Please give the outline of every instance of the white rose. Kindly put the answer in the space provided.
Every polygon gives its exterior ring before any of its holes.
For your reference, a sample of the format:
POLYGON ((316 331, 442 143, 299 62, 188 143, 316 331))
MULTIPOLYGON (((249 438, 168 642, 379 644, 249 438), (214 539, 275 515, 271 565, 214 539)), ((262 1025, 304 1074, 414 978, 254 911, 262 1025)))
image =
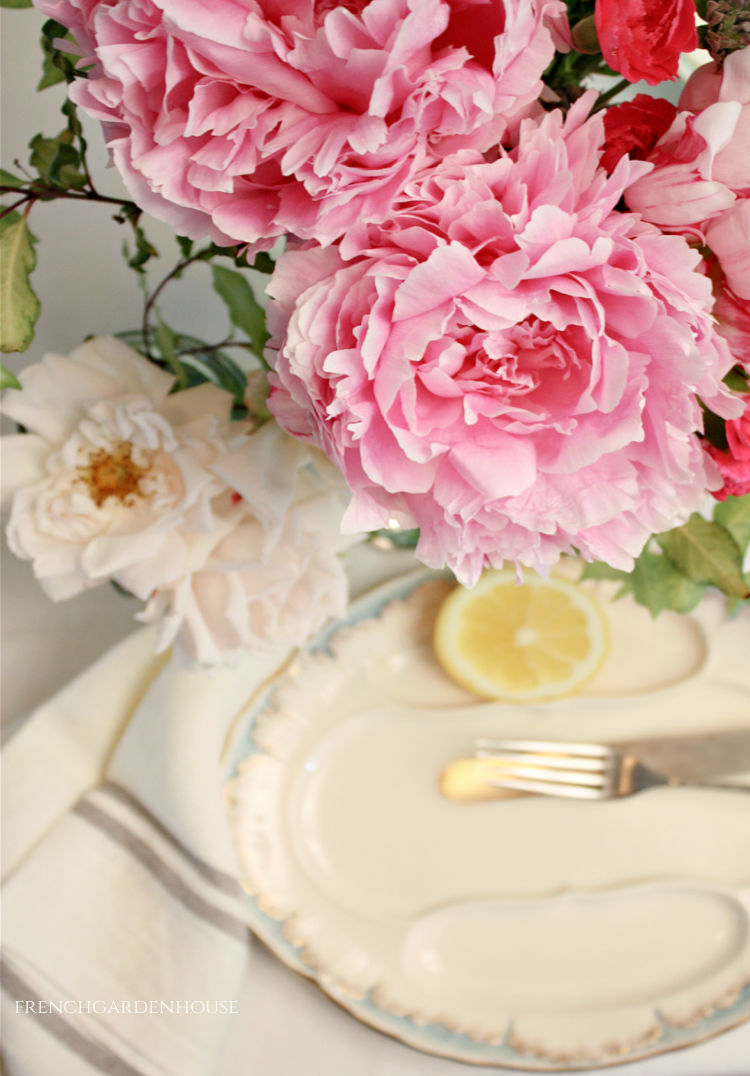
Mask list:
POLYGON ((94 338, 68 356, 51 355, 20 373, 21 390, 6 390, 0 409, 31 432, 3 438, 4 494, 13 498, 7 532, 10 549, 20 557, 32 561, 35 574, 50 597, 59 601, 111 578, 144 600, 173 577, 192 534, 210 532, 215 524, 212 502, 227 486, 209 467, 225 456, 232 438, 245 432, 243 425, 230 423, 232 396, 208 384, 169 396, 174 379, 115 338, 94 338))
POLYGON ((341 476, 323 455, 287 436, 272 420, 248 437, 247 424, 230 421, 232 396, 207 383, 169 396, 173 378, 114 338, 94 338, 68 356, 50 355, 21 373, 22 389, 5 392, 0 409, 31 432, 3 438, 4 490, 13 499, 7 533, 11 551, 30 561, 44 589, 56 601, 111 579, 148 603, 139 619, 160 622, 159 650, 173 644, 179 656, 208 665, 279 645, 300 645, 330 617, 344 612, 348 585, 338 553, 354 539, 340 535, 340 526, 347 494, 341 476))
POLYGON ((347 599, 347 579, 338 553, 355 539, 341 534, 340 525, 348 493, 338 472, 322 454, 289 437, 274 422, 268 422, 213 468, 241 498, 242 516, 230 530, 214 533, 210 550, 202 549, 202 565, 153 597, 141 619, 161 621, 160 646, 174 642, 181 656, 208 665, 251 651, 261 651, 280 645, 301 645, 331 617, 343 614, 347 599))

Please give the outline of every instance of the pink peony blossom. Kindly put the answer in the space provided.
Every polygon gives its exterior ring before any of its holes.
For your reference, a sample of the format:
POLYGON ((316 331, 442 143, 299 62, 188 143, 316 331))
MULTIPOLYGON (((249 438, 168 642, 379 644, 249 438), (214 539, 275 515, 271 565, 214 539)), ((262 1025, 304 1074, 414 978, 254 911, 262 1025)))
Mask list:
POLYGON ((103 123, 110 152, 136 202, 184 235, 268 247, 285 232, 329 243, 356 220, 382 220, 395 194, 422 163, 463 145, 486 151, 537 104, 543 70, 569 37, 562 0, 329 0, 131 0, 35 0, 40 10, 72 29, 91 70, 71 87, 71 98, 103 123))
POLYGON ((706 451, 717 466, 723 480, 722 488, 712 491, 715 498, 722 501, 726 500, 727 496, 742 496, 750 493, 750 395, 743 397, 744 411, 742 415, 726 423, 727 450, 723 451, 706 442, 706 451))
POLYGON ((450 565, 462 581, 473 584, 483 567, 508 560, 545 570, 569 550, 627 570, 651 534, 683 522, 719 480, 696 435, 703 423, 696 394, 723 416, 736 414, 736 403, 720 383, 732 360, 712 321, 710 282, 696 268, 699 258, 679 236, 665 236, 635 215, 614 210, 625 187, 651 166, 623 159, 610 177, 597 165, 604 134, 601 116, 585 119, 592 97, 586 94, 563 121, 560 111, 522 125, 518 147, 491 162, 466 150, 413 177, 384 223, 352 229, 338 247, 289 251, 281 257, 269 287, 270 354, 276 361, 269 407, 287 431, 320 445, 341 468, 354 494, 344 524, 359 531, 391 525, 421 528, 417 555, 430 566, 450 565))

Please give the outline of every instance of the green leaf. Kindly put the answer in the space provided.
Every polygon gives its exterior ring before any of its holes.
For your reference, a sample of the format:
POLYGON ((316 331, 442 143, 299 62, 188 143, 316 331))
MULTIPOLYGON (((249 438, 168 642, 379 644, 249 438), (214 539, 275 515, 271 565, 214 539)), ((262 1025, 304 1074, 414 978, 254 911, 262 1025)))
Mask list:
POLYGON ((727 373, 723 379, 724 383, 733 391, 743 393, 748 391, 748 377, 739 367, 735 367, 727 373))
POLYGON ((731 536, 737 545, 742 557, 750 544, 750 493, 739 497, 730 496, 723 502, 717 502, 713 515, 714 521, 724 528, 731 536))
POLYGON ((26 182, 24 179, 17 177, 4 169, 0 169, 0 185, 7 187, 18 188, 22 188, 26 186, 26 182))
POLYGON ((656 536, 656 540, 674 566, 686 576, 695 582, 715 586, 730 597, 743 598, 750 597, 750 588, 742 573, 740 548, 727 530, 717 522, 708 521, 695 512, 685 525, 656 536))
POLYGON ((135 252, 131 255, 128 250, 126 255, 127 264, 138 272, 144 272, 143 266, 153 257, 158 257, 158 252, 148 239, 144 231, 139 225, 132 223, 133 233, 136 245, 135 252))
POLYGON ((36 135, 29 144, 31 150, 30 163, 38 172, 41 179, 49 185, 61 189, 78 189, 86 186, 86 177, 80 169, 81 159, 79 151, 72 145, 73 135, 68 129, 53 138, 47 138, 40 134, 36 135))
POLYGON ((713 445, 722 451, 726 451, 728 446, 724 419, 720 417, 708 410, 704 410, 703 416, 704 432, 705 438, 713 445))
POLYGON ((42 90, 63 81, 70 83, 75 79, 77 73, 75 64, 76 60, 75 51, 73 55, 60 49, 57 41, 67 41, 75 46, 74 39, 65 26, 50 18, 43 24, 40 41, 43 55, 42 77, 37 86, 37 90, 42 90))
POLYGON ((42 75, 36 87, 37 91, 41 91, 45 89, 63 82, 67 82, 73 80, 67 78, 65 72, 60 64, 56 63, 54 54, 50 52, 45 52, 42 63, 42 75))
POLYGON ((214 288, 226 305, 233 324, 247 335, 256 354, 262 358, 265 343, 268 338, 265 323, 265 312, 256 299, 248 280, 240 273, 221 266, 213 265, 212 270, 214 288))
POLYGON ((654 617, 664 610, 673 610, 679 613, 687 613, 699 603, 705 591, 705 585, 698 583, 684 575, 666 556, 646 551, 640 555, 629 578, 635 600, 647 607, 654 617))
MULTIPOLYGON (((66 98, 61 107, 61 111, 68 121, 67 128, 72 135, 79 139, 81 138, 83 128, 77 112, 76 106, 72 100, 66 98)), ((85 141, 83 145, 85 148, 85 141)))
POLYGON ((272 274, 275 267, 275 262, 268 252, 259 252, 256 256, 252 264, 251 268, 259 272, 267 274, 272 274))
MULTIPOLYGON (((207 346, 205 351, 187 353, 183 350, 179 352, 179 361, 185 370, 191 383, 207 381, 232 394, 237 405, 242 405, 247 384, 244 372, 227 356, 207 346)), ((183 342, 180 337, 178 343, 183 342)))
POLYGON ((11 9, 20 9, 33 7, 32 0, 0 0, 0 7, 11 9))
POLYGON ((64 72, 56 65, 50 56, 44 56, 42 66, 42 76, 36 86, 38 92, 62 82, 67 81, 64 72))
POLYGON ((418 543, 420 534, 419 529, 411 529, 400 531, 393 531, 389 529, 383 529, 369 533, 369 538, 377 541, 383 546, 410 549, 415 549, 418 543))
POLYGON ((21 389, 21 383, 13 372, 9 370, 2 364, 0 364, 0 390, 4 390, 9 388, 16 389, 21 389))
POLYGON ((36 239, 30 231, 25 218, 14 211, 0 219, 0 261, 4 267, 0 284, 0 309, 2 313, 0 324, 0 352, 24 351, 33 340, 34 328, 40 310, 40 304, 29 283, 29 275, 36 265, 36 258, 33 247, 36 239))
MULTIPOLYGON (((242 405, 247 383, 245 372, 223 351, 189 335, 176 333, 162 322, 161 331, 164 335, 159 340, 157 328, 157 343, 162 354, 172 370, 182 381, 180 388, 190 387, 208 381, 232 394, 238 406, 242 405)), ((116 333, 117 337, 148 358, 148 353, 141 329, 116 333)))
POLYGON ((177 334, 158 316, 156 335, 157 335, 157 345, 164 361, 176 379, 176 388, 181 389, 187 387, 188 381, 186 373, 179 361, 177 353, 177 334))
POLYGON ((629 578, 629 573, 616 569, 605 563, 601 562, 594 562, 585 564, 581 578, 595 580, 616 580, 621 581, 629 578))
POLYGON ((191 255, 194 259, 202 261, 208 261, 217 256, 222 256, 233 257, 236 247, 231 247, 227 248, 221 247, 214 243, 210 243, 203 249, 191 255))
POLYGON ((685 576, 665 555, 644 551, 635 561, 634 569, 628 573, 598 562, 586 565, 582 574, 583 579, 619 581, 622 585, 615 598, 631 593, 634 599, 649 610, 654 617, 664 610, 672 610, 682 613, 688 612, 697 605, 705 591, 705 585, 697 583, 685 576))

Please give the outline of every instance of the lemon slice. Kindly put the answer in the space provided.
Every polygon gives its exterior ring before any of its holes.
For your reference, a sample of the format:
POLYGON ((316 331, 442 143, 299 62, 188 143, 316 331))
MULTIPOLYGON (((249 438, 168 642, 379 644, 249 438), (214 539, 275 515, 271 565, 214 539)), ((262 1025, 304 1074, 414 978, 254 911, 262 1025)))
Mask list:
POLYGON ((527 570, 522 584, 518 585, 514 571, 487 571, 472 590, 458 586, 447 597, 438 611, 433 642, 438 660, 452 678, 474 694, 487 698, 521 702, 541 701, 578 692, 598 671, 609 649, 609 632, 604 614, 590 594, 574 582, 558 577, 544 578, 527 570))

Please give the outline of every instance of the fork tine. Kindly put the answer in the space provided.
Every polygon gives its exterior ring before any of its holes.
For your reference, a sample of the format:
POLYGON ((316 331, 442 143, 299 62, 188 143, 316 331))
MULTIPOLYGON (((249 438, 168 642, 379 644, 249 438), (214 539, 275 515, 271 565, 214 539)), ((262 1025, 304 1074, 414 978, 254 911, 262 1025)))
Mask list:
POLYGON ((548 781, 531 778, 524 778, 504 775, 500 780, 489 782, 492 786, 516 791, 557 796, 565 798, 602 799, 609 798, 610 794, 600 783, 594 787, 578 784, 563 784, 556 780, 548 781))
POLYGON ((478 751, 493 753, 509 754, 514 752, 543 753, 567 755, 578 755, 591 758, 610 759, 614 754, 612 749, 606 745, 574 742, 508 739, 500 739, 484 737, 476 740, 475 745, 478 751))
POLYGON ((537 765, 552 770, 559 771, 572 770, 603 774, 609 773, 614 769, 616 762, 615 757, 598 758, 570 755, 554 755, 543 752, 533 752, 499 753, 481 750, 475 752, 475 758, 480 758, 495 762, 501 766, 537 765))
POLYGON ((483 737, 475 741, 475 757, 492 760, 497 767, 489 782, 496 787, 519 791, 568 797, 595 799, 608 798, 616 794, 620 760, 619 755, 607 745, 572 742, 501 739, 483 737))
POLYGON ((604 788, 610 776, 610 771, 587 772, 580 769, 555 769, 544 764, 533 764, 534 760, 529 761, 509 762, 501 759, 497 771, 493 771, 490 779, 491 783, 504 783, 508 780, 525 779, 569 786, 579 785, 594 788, 604 788))

